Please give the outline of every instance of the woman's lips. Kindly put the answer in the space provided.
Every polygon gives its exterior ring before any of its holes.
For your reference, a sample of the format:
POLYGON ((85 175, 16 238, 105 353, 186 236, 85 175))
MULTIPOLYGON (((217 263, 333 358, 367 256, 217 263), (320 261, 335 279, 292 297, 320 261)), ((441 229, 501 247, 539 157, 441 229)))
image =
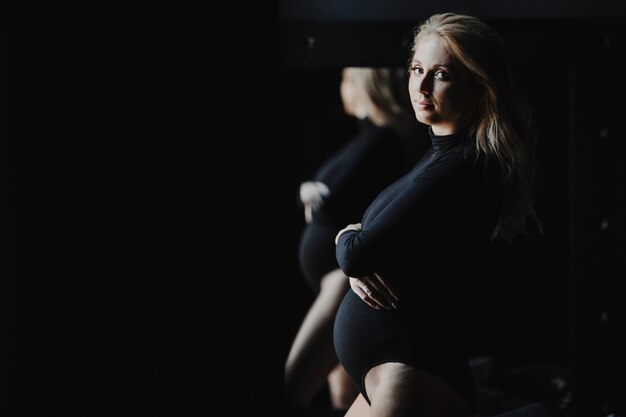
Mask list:
POLYGON ((425 101, 418 101, 417 104, 419 109, 429 109, 434 107, 433 103, 425 101))

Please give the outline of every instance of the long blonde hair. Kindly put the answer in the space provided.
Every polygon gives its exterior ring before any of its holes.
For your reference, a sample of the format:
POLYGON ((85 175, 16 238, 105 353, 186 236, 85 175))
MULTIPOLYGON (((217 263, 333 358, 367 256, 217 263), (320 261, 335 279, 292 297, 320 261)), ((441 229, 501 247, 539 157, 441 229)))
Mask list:
POLYGON ((530 216, 537 221, 540 230, 542 228, 534 212, 534 193, 532 185, 534 168, 531 156, 532 150, 533 136, 530 123, 531 119, 529 108, 516 91, 507 57, 501 37, 492 28, 475 17, 450 13, 434 14, 416 28, 412 49, 413 55, 418 42, 422 37, 433 34, 442 38, 455 62, 468 70, 474 82, 480 86, 483 92, 479 106, 480 116, 477 123, 472 128, 475 134, 477 154, 499 161, 503 174, 497 188, 503 198, 503 204, 498 222, 492 234, 492 238, 502 238, 509 241, 520 232, 526 232, 527 220, 530 216))

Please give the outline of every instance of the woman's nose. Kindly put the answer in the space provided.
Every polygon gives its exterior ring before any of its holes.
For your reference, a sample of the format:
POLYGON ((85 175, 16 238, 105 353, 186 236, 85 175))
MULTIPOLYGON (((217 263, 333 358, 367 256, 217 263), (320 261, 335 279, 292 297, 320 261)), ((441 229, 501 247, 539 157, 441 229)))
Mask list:
POLYGON ((419 92, 425 95, 429 95, 432 91, 432 78, 427 75, 426 75, 419 81, 418 90, 419 92))

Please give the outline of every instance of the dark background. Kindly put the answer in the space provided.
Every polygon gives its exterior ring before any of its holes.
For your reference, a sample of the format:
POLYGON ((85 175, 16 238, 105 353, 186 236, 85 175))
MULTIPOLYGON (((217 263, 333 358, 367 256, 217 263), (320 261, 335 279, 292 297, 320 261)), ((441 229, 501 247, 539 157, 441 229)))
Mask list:
MULTIPOLYGON (((203 415, 215 406, 214 398, 223 399, 241 377, 241 372, 218 373, 227 349, 239 346, 231 335, 238 328, 227 318, 243 296, 225 289, 227 257, 235 239, 223 229, 236 218, 225 218, 235 174, 228 164, 242 164, 230 143, 242 143, 248 135, 228 129, 241 98, 236 94, 218 95, 214 87, 234 85, 239 72, 226 70, 240 67, 242 53, 232 50, 233 59, 220 54, 231 49, 227 43, 212 44, 215 34, 210 31, 223 13, 155 3, 120 6, 76 3, 5 7, 0 11, 0 354, 0 414, 7 416, 61 415, 74 416, 165 415, 203 415), (224 135, 215 130, 221 126, 226 128, 224 135), (217 380, 219 389, 209 390, 217 380)), ((257 26, 238 21, 249 30, 257 26)), ((233 369, 240 369, 241 363, 233 362, 233 369)))
POLYGON ((565 415, 590 416, 624 413, 625 378, 625 320, 618 279, 624 272, 625 157, 623 113, 626 84, 618 63, 626 50, 626 5, 616 1, 575 3, 552 1, 514 3, 478 1, 460 5, 455 2, 330 2, 287 2, 280 2, 281 139, 281 167, 287 172, 281 184, 284 189, 285 225, 290 234, 284 243, 280 272, 290 295, 285 316, 284 357, 313 296, 303 280, 297 264, 297 244, 305 220, 297 203, 299 183, 309 178, 324 158, 348 140, 355 131, 354 121, 343 115, 338 90, 341 66, 406 65, 413 27, 421 20, 438 11, 455 11, 479 16, 501 33, 508 48, 519 90, 532 106, 537 133, 538 193, 537 209, 546 229, 541 237, 518 238, 496 263, 503 272, 482 284, 482 295, 476 300, 474 354, 492 357, 497 377, 536 373, 531 377, 518 377, 518 391, 541 399, 539 373, 565 378, 569 399, 559 398, 565 415))

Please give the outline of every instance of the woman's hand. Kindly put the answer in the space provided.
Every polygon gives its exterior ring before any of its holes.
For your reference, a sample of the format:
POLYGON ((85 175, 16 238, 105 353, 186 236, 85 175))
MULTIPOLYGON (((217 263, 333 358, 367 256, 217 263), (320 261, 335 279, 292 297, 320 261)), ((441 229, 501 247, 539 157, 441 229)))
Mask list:
POLYGON ((349 277, 350 287, 363 301, 371 307, 379 310, 382 308, 386 310, 398 309, 398 300, 394 286, 387 280, 377 273, 360 278, 349 277))
POLYGON ((347 231, 352 230, 360 231, 361 229, 361 223, 357 223, 355 224, 350 224, 345 227, 338 232, 335 238, 335 243, 336 245, 340 236, 340 235, 347 231))
POLYGON ((304 213, 306 224, 311 223, 313 219, 313 211, 319 207, 323 200, 323 198, 329 195, 329 189, 324 183, 317 181, 308 181, 302 183, 300 187, 300 198, 304 206, 304 213))
POLYGON ((300 198, 303 204, 308 205, 312 205, 315 209, 322 202, 323 198, 328 196, 330 192, 328 188, 324 183, 317 181, 306 181, 301 184, 300 189, 300 198))

